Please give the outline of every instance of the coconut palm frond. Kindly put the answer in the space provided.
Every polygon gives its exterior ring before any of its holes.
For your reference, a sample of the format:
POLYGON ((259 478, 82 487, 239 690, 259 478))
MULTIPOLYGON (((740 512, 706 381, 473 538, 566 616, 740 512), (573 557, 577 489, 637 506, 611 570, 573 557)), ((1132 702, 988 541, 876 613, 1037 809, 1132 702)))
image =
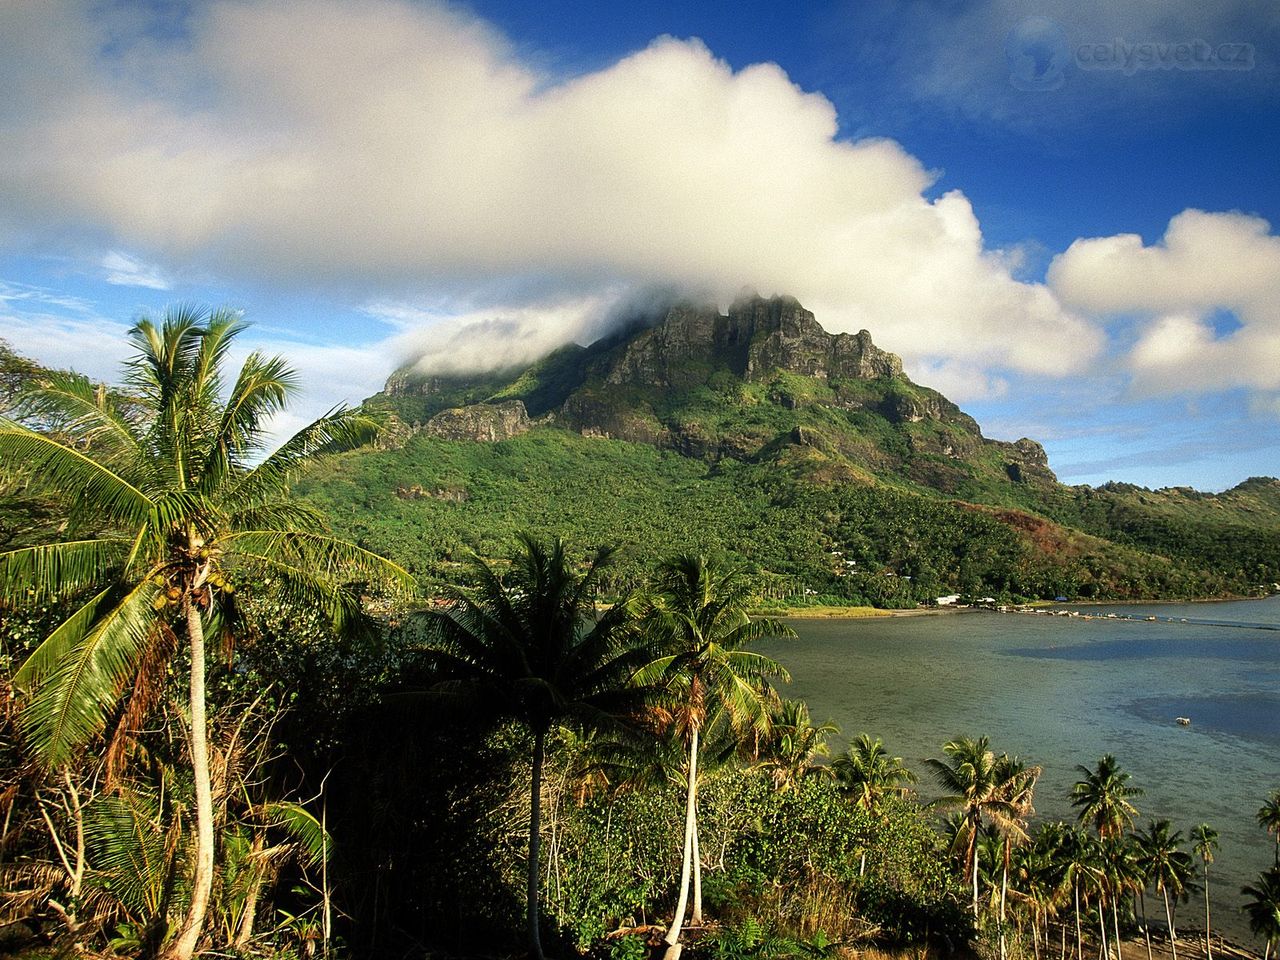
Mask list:
POLYGON ((166 842, 166 834, 160 822, 159 806, 153 797, 139 790, 125 789, 96 797, 85 809, 85 839, 95 871, 94 884, 109 890, 138 921, 147 922, 156 916, 164 906, 165 888, 172 868, 166 842))
POLYGON ((153 506, 151 499, 124 476, 85 453, 24 427, 10 423, 0 425, 0 460, 24 464, 25 470, 39 477, 45 483, 77 501, 81 507, 92 510, 107 521, 126 526, 133 526, 144 520, 153 506))
POLYGON ((292 530, 316 533, 323 533, 327 528, 327 520, 321 512, 305 504, 286 500, 277 500, 262 503, 246 504, 229 512, 228 519, 233 529, 248 530, 292 530))
POLYGON ((327 457, 364 446, 376 439, 382 429, 378 422, 358 409, 336 408, 298 432, 236 482, 230 493, 240 502, 254 502, 277 498, 284 492, 302 470, 327 457))
POLYGON ((81 592, 90 586, 114 579, 127 553, 131 542, 121 538, 99 538, 42 545, 0 553, 0 601, 40 603, 52 599, 63 599, 81 592))
POLYGON ((30 425, 39 426, 43 432, 67 438, 79 446, 92 448, 96 458, 114 460, 136 456, 139 449, 139 440, 129 419, 118 407, 115 396, 102 385, 94 383, 79 373, 49 372, 39 387, 26 391, 19 397, 16 407, 17 417, 30 425))
POLYGON ((207 444, 208 450, 201 471, 201 485, 208 490, 214 490, 238 467, 260 448, 266 435, 265 426, 271 417, 285 408, 288 400, 298 387, 298 377, 279 356, 267 358, 256 351, 247 358, 222 410, 221 418, 207 444))
POLYGON ((46 862, 5 863, 0 869, 0 920, 9 921, 31 916, 45 907, 50 896, 67 882, 67 874, 63 868, 46 862))
POLYGON ((359 593, 350 585, 316 573, 303 562, 287 562, 269 554, 240 549, 235 556, 240 564, 251 564, 264 578, 263 587, 277 595, 288 604, 314 610, 338 633, 362 633, 368 627, 359 593))
POLYGON ((403 595, 416 591, 417 584, 414 576, 401 566, 370 551, 343 540, 322 534, 295 530, 245 530, 226 535, 221 541, 222 545, 238 554, 258 559, 273 558, 278 565, 308 573, 312 579, 339 582, 360 581, 377 583, 403 595))
POLYGON ((166 622, 160 620, 152 632, 152 639, 147 649, 139 659, 126 705, 109 740, 104 756, 105 781, 108 789, 116 784, 124 770, 127 749, 163 695, 167 674, 167 668, 179 646, 178 637, 166 622))
POLYGON ((145 579, 126 593, 108 610, 98 614, 91 628, 63 655, 47 678, 36 687, 35 693, 19 721, 27 741, 47 769, 72 761, 78 749, 104 728, 108 715, 151 638, 154 625, 153 602, 162 588, 145 579))
POLYGON ((27 693, 54 671, 65 656, 81 641, 96 619, 100 609, 107 610, 120 594, 120 590, 116 585, 112 585, 93 596, 67 617, 32 653, 13 676, 13 687, 20 692, 27 693))
POLYGON ((332 836, 322 827, 321 822, 299 804, 285 801, 276 801, 262 805, 258 812, 264 822, 283 830, 300 849, 302 861, 309 866, 317 866, 331 856, 334 846, 332 836))

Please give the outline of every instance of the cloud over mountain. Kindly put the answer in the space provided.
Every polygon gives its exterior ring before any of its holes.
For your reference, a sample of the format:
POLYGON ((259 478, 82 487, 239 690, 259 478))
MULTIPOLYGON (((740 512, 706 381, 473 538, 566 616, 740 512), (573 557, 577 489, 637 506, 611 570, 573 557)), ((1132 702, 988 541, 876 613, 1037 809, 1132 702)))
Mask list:
POLYGON ((0 78, 12 92, 4 108, 0 166, 10 187, 0 199, 0 232, 37 244, 50 237, 130 253, 170 278, 185 272, 223 274, 271 283, 328 285, 358 300, 415 304, 446 296, 463 316, 487 309, 538 319, 537 344, 576 336, 574 304, 654 284, 694 289, 727 300, 744 283, 801 297, 831 329, 872 328, 878 340, 912 362, 1058 374, 1081 368, 1101 347, 1098 327, 1063 308, 1046 286, 1015 280, 1008 257, 986 249, 971 203, 958 190, 930 200, 931 175, 894 141, 838 139, 836 111, 826 97, 801 90, 774 64, 733 70, 697 41, 665 38, 594 72, 562 78, 532 65, 486 25, 452 8, 387 0, 295 0, 210 2, 172 24, 138 23, 118 12, 92 17, 82 5, 47 1, 6 7, 0 38, 0 78))

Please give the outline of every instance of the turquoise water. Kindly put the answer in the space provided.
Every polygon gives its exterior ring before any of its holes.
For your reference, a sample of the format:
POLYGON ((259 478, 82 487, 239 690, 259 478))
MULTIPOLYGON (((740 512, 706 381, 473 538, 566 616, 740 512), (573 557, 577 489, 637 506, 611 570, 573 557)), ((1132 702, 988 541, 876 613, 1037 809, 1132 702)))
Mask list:
MULTIPOLYGON (((1221 847, 1210 873, 1215 927, 1243 940, 1248 936, 1238 889, 1272 863, 1274 844, 1255 822, 1256 811, 1270 791, 1280 787, 1280 596, 1264 600, 1182 605, 1063 607, 1094 615, 1093 619, 982 612, 848 621, 794 620, 799 639, 761 645, 790 669, 794 681, 784 694, 806 699, 816 719, 834 719, 849 738, 865 731, 880 737, 920 775, 919 793, 928 800, 938 793, 924 775, 923 757, 942 756, 941 743, 954 736, 989 736, 995 750, 1018 755, 1045 768, 1035 798, 1039 817, 1073 819, 1068 795, 1079 763, 1092 766, 1101 755, 1112 752, 1146 794, 1137 802, 1141 822, 1165 816, 1185 833, 1203 821, 1219 830, 1221 847), (1190 727, 1176 724, 1178 716, 1191 717, 1190 727), (1134 619, 1105 619, 1107 612, 1134 619)), ((1180 908, 1179 924, 1203 925, 1203 899, 1180 908)))

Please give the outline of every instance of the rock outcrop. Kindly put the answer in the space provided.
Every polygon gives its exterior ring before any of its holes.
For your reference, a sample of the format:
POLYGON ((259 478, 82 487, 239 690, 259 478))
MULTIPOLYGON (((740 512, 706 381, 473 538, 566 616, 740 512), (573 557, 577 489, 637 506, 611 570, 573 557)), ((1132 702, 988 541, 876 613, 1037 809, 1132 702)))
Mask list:
POLYGON ((654 387, 686 388, 704 381, 709 367, 727 366, 728 370, 746 381, 761 380, 778 370, 825 379, 841 378, 865 380, 900 376, 903 368, 899 357, 875 347, 865 329, 857 334, 828 334, 810 313, 791 297, 749 297, 735 302, 724 315, 707 306, 679 305, 670 309, 659 323, 635 335, 617 352, 597 359, 593 371, 609 384, 654 387))
POLYGON ((1047 455, 1042 445, 1028 438, 1022 438, 1013 443, 994 441, 987 441, 1000 447, 1006 458, 1005 469, 1010 479, 1016 483, 1027 484, 1033 483, 1052 484, 1057 482, 1056 476, 1049 467, 1047 455))
POLYGON ((523 402, 517 400, 496 404, 483 403, 441 411, 420 427, 423 434, 442 439, 493 442, 509 439, 528 431, 532 424, 523 402))

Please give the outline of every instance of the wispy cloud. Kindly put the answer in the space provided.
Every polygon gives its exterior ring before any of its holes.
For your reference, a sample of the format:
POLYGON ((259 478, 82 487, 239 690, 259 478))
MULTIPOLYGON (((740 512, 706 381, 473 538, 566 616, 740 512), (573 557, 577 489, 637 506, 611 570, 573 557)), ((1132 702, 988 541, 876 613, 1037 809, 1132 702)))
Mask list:
POLYGON ((88 311, 78 311, 72 315, 51 312, 40 305, 5 303, 0 312, 0 335, 21 353, 31 356, 47 366, 75 370, 98 381, 119 382, 123 363, 131 352, 126 337, 129 326, 88 311))
POLYGON ((104 278, 108 283, 116 285, 140 287, 164 291, 171 289, 171 283, 163 277, 159 268, 117 251, 109 251, 100 262, 100 266, 105 272, 104 278))
POLYGON ((0 304, 39 304, 46 307, 63 309, 81 313, 90 313, 93 308, 90 302, 82 298, 71 296, 47 288, 0 279, 0 304))

